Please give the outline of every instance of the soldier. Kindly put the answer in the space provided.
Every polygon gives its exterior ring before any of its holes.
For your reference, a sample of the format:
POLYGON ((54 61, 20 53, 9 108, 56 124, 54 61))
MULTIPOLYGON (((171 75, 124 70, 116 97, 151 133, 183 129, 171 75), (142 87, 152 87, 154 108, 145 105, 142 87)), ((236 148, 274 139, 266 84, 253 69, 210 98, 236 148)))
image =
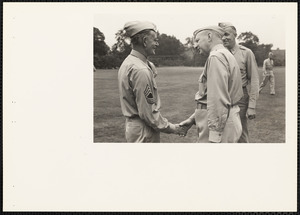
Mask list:
POLYGON ((230 52, 222 45, 222 37, 224 33, 223 29, 217 26, 208 26, 210 27, 200 28, 194 32, 194 39, 195 43, 194 47, 202 54, 204 53, 209 55, 202 73, 199 79, 199 91, 195 94, 196 108, 195 113, 186 120, 180 123, 180 125, 189 128, 195 123, 199 134, 198 135, 197 142, 207 143, 208 142, 236 142, 239 140, 242 130, 239 114, 239 108, 237 103, 243 96, 241 76, 237 62, 230 52))
POLYGON ((153 23, 147 22, 134 21, 126 23, 124 27, 127 36, 131 38, 132 51, 123 62, 118 72, 118 78, 120 98, 122 113, 126 118, 125 127, 125 134, 127 142, 160 142, 160 132, 178 134, 184 136, 186 133, 186 129, 181 127, 177 124, 175 125, 171 123, 165 118, 161 114, 159 110, 161 105, 156 83, 155 78, 157 74, 154 64, 148 61, 147 57, 155 54, 155 50, 158 46, 156 27, 153 23))
POLYGON ((273 53, 271 52, 269 52, 269 58, 264 60, 263 67, 263 80, 261 84, 260 85, 259 90, 259 94, 263 88, 267 83, 269 80, 270 82, 270 93, 271 95, 275 95, 275 80, 273 72, 273 64, 274 66, 273 59, 273 53))
POLYGON ((235 39, 237 35, 236 28, 232 24, 227 22, 223 22, 218 24, 226 31, 223 37, 223 43, 225 47, 229 49, 229 50, 234 56, 240 68, 244 97, 240 100, 238 104, 240 108, 240 116, 242 124, 243 131, 241 136, 238 142, 243 143, 249 143, 249 138, 247 120, 247 116, 251 120, 255 118, 256 114, 255 107, 256 109, 256 101, 259 96, 259 80, 257 64, 253 52, 249 49, 243 46, 237 44, 235 39))

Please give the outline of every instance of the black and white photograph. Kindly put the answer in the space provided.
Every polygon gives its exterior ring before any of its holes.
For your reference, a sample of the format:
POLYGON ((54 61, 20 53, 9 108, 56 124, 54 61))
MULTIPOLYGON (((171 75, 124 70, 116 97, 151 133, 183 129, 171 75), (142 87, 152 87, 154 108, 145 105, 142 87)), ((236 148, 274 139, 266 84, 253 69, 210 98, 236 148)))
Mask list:
POLYGON ((285 143, 285 99, 285 79, 286 25, 284 17, 280 13, 266 12, 257 15, 255 20, 252 13, 237 13, 225 14, 229 10, 230 4, 214 16, 211 10, 199 13, 201 6, 193 8, 186 4, 187 14, 177 13, 171 10, 153 16, 153 12, 146 11, 140 14, 95 14, 94 23, 94 142, 119 142, 206 143, 210 142, 219 143, 285 143), (143 37, 154 37, 143 43, 143 37), (205 38, 200 37, 200 32, 205 33, 205 38))
POLYGON ((97 212, 189 212, 297 212, 297 89, 298 6, 296 2, 215 2, 211 3, 189 2, 66 2, 62 3, 4 2, 3 7, 3 211, 10 212, 42 211, 97 212))

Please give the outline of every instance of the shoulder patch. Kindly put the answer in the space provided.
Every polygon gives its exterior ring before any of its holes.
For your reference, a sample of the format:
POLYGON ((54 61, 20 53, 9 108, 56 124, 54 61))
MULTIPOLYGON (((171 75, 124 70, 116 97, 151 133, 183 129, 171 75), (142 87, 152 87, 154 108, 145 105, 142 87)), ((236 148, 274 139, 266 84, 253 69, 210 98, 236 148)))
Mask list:
POLYGON ((155 103, 154 99, 153 94, 149 85, 147 84, 145 88, 144 93, 146 99, 149 104, 153 104, 155 103))

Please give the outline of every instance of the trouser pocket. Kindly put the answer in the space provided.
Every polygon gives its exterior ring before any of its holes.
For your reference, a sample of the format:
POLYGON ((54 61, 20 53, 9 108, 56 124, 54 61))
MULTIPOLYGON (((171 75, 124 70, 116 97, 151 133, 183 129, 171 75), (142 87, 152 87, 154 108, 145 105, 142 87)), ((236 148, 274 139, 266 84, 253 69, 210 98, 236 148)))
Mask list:
POLYGON ((142 142, 144 130, 144 125, 138 121, 136 120, 127 120, 126 122, 126 126, 125 135, 127 142, 131 142, 135 143, 138 142, 142 142))

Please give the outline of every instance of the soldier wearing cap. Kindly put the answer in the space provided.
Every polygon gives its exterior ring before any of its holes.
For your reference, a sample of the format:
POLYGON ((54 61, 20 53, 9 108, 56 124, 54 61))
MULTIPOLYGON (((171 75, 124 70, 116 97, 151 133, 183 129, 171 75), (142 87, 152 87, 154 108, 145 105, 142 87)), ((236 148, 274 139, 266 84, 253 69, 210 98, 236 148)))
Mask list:
POLYGON ((273 64, 274 66, 273 57, 273 53, 271 52, 268 53, 269 58, 264 60, 263 65, 263 79, 261 85, 260 83, 259 92, 260 93, 264 86, 270 81, 270 93, 271 95, 275 95, 275 80, 273 70, 273 64))
POLYGON ((127 142, 160 142, 160 132, 173 133, 184 136, 186 133, 186 129, 171 123, 165 118, 161 114, 159 110, 161 105, 155 78, 157 74, 154 64, 148 61, 147 56, 155 54, 155 50, 158 46, 156 27, 153 23, 147 22, 134 21, 126 23, 124 27, 127 36, 131 38, 132 51, 123 62, 118 72, 118 79, 120 98, 122 113, 126 118, 125 127, 125 134, 127 142))
POLYGON ((203 71, 199 79, 199 90, 194 97, 197 105, 194 114, 192 115, 186 120, 180 123, 180 125, 189 128, 195 123, 198 131, 198 137, 197 142, 201 142, 205 143, 210 142, 225 142, 229 143, 233 142, 237 142, 240 137, 242 130, 237 103, 243 96, 241 77, 238 64, 232 54, 222 45, 222 37, 224 33, 223 29, 217 26, 208 26, 210 27, 200 28, 194 32, 194 39, 195 43, 194 47, 202 54, 203 53, 209 54, 203 71))
POLYGON ((242 99, 240 100, 238 104, 240 108, 240 116, 242 124, 243 131, 241 137, 238 142, 243 143, 249 143, 249 138, 247 120, 247 116, 250 120, 255 118, 256 113, 255 110, 256 106, 256 102, 259 96, 259 80, 258 69, 254 54, 251 50, 243 46, 237 44, 235 39, 237 35, 236 29, 231 23, 227 22, 223 22, 218 25, 224 29, 225 33, 223 37, 223 44, 234 56, 239 65, 242 79, 242 83, 244 95, 242 99))

